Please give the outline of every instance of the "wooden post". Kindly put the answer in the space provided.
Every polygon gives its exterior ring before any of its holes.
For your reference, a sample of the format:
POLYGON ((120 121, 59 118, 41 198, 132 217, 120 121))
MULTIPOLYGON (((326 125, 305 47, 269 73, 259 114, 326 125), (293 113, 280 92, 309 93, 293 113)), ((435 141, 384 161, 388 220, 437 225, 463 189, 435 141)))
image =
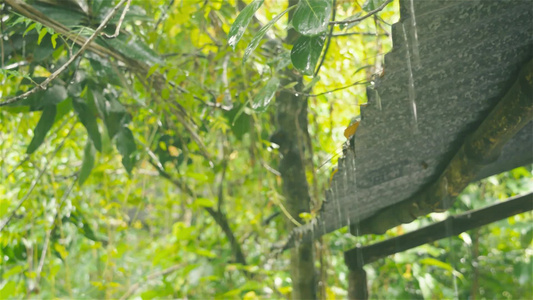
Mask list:
POLYGON ((368 299, 368 289, 366 272, 363 267, 364 263, 362 259, 362 255, 361 248, 357 247, 349 252, 344 252, 345 262, 349 270, 348 277, 348 299, 355 300, 364 300, 368 299))

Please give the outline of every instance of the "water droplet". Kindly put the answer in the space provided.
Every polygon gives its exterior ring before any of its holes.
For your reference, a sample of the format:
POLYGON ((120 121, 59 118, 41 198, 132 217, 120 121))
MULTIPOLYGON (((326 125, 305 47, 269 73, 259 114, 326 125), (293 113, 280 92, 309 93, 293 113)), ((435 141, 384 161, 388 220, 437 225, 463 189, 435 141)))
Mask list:
POLYGON ((416 68, 420 68, 420 61, 418 43, 418 37, 416 19, 414 5, 413 0, 410 0, 411 26, 412 24, 413 29, 411 33, 412 37, 412 44, 411 42, 412 49, 413 61, 416 68))
POLYGON ((414 133, 418 133, 418 127, 417 112, 415 88, 413 71, 411 61, 411 55, 409 45, 405 28, 404 24, 402 22, 402 30, 405 43, 406 53, 406 58, 408 74, 408 94, 409 106, 413 118, 412 127, 414 133))
POLYGON ((381 99, 379 93, 377 89, 375 89, 375 97, 377 109, 378 108, 381 112, 382 108, 381 99))

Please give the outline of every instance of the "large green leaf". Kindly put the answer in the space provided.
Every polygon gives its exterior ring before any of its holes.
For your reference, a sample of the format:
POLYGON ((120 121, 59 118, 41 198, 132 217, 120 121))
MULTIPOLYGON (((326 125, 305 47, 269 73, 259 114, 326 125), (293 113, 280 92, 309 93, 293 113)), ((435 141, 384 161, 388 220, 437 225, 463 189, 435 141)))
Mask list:
POLYGON ((89 136, 93 142, 96 149, 101 152, 102 148, 101 137, 98 127, 95 112, 91 111, 90 107, 80 98, 75 98, 72 103, 74 108, 78 115, 81 122, 85 127, 89 136))
POLYGON ((57 110, 55 105, 49 105, 44 108, 40 119, 34 131, 34 135, 27 149, 27 154, 31 154, 43 143, 44 139, 48 132, 50 130, 54 123, 57 110))
POLYGON ((324 33, 323 35, 311 37, 304 36, 300 36, 295 43, 291 52, 291 59, 294 66, 305 74, 308 75, 312 75, 321 53, 324 45, 326 35, 324 33))
POLYGON ((123 125, 118 132, 115 140, 117 148, 119 152, 122 156, 122 163, 129 174, 132 170, 135 163, 135 156, 136 146, 134 138, 132 133, 130 129, 123 125))
POLYGON ((122 126, 130 121, 130 118, 126 110, 122 104, 117 100, 113 98, 108 99, 108 101, 102 100, 106 102, 100 107, 104 109, 103 114, 104 112, 104 122, 106 126, 110 139, 112 139, 118 132, 122 126))
POLYGON ((144 62, 151 66, 157 64, 164 64, 163 60, 151 49, 145 44, 141 41, 134 37, 127 37, 124 33, 115 38, 103 40, 101 39, 97 40, 97 43, 102 44, 107 44, 117 50, 122 54, 129 58, 144 62))
POLYGON ((255 0, 245 7, 238 16, 232 25, 228 34, 228 44, 235 50, 236 45, 240 40, 255 13, 260 7, 263 4, 264 0, 255 0))
POLYGON ((84 151, 84 156, 81 169, 79 175, 78 179, 78 183, 80 186, 83 184, 90 174, 94 166, 95 156, 95 149, 92 142, 88 138, 84 151))
POLYGON ((300 34, 308 36, 314 36, 326 32, 328 26, 328 22, 331 14, 332 8, 331 2, 328 0, 300 0, 297 9, 294 14, 292 21, 293 26, 300 34))
POLYGON ((244 63, 252 52, 256 49, 259 44, 259 43, 267 31, 284 15, 289 11, 295 7, 296 6, 293 6, 288 8, 278 15, 259 30, 245 50, 245 52, 243 58, 243 63, 244 63))
POLYGON ((30 106, 30 111, 41 110, 47 106, 54 106, 59 103, 63 101, 68 98, 67 90, 64 86, 60 85, 55 85, 48 87, 45 91, 41 90, 29 96, 21 101, 13 103, 12 106, 30 106))
POLYGON ((252 107, 255 111, 262 112, 266 110, 275 94, 279 86, 280 82, 277 77, 272 77, 266 84, 259 92, 254 99, 252 103, 252 107))

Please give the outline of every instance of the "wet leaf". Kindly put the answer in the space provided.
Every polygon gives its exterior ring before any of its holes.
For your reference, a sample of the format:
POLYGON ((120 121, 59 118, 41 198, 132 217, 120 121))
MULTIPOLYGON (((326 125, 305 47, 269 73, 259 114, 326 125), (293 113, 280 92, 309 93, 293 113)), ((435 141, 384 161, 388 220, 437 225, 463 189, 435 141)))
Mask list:
POLYGON ((84 156, 78 179, 78 183, 80 187, 81 186, 89 176, 94 166, 95 154, 95 149, 91 140, 87 140, 87 143, 84 150, 84 156))
POLYGON ((244 63, 252 52, 256 49, 259 44, 259 43, 267 31, 284 15, 289 11, 295 7, 296 6, 293 6, 288 8, 278 15, 259 30, 245 50, 245 52, 243 58, 243 63, 244 63))
POLYGON ((69 27, 77 25, 84 20, 85 16, 82 12, 75 9, 69 5, 48 5, 37 2, 31 5, 40 12, 45 15, 49 18, 53 20, 58 20, 65 26, 69 27))
POLYGON ((128 123, 130 119, 123 105, 118 101, 112 98, 99 108, 104 109, 104 122, 107 128, 108 134, 111 139, 115 136, 123 125, 128 123))
POLYGON ((235 20, 230 29, 228 36, 228 44, 235 50, 236 45, 240 40, 255 13, 260 7, 263 4, 264 0, 255 0, 244 8, 235 20))
POLYGON ((321 53, 324 45, 326 35, 324 33, 323 35, 311 37, 304 36, 300 36, 295 43, 291 52, 291 60, 293 64, 296 68, 302 72, 307 75, 312 75, 321 53))
POLYGON ((130 129, 123 125, 118 132, 115 140, 117 148, 119 152, 122 156, 122 164, 130 175, 135 163, 135 156, 134 154, 136 150, 136 146, 134 138, 132 133, 130 129))
POLYGON ((64 100, 67 99, 68 93, 67 95, 67 90, 64 86, 60 85, 54 85, 46 90, 43 95, 41 99, 36 99, 35 104, 35 106, 40 108, 41 107, 51 105, 55 105, 64 100))
POLYGON ((307 36, 314 36, 326 32, 328 26, 328 22, 331 14, 332 8, 331 2, 328 0, 301 0, 298 5, 293 17, 292 22, 293 27, 301 34, 307 36))
POLYGON ((280 82, 277 77, 272 77, 266 84, 259 92, 254 99, 252 103, 252 107, 255 111, 262 112, 266 110, 275 94, 279 86, 280 82))
POLYGON ((347 138, 345 139, 349 139, 355 134, 360 123, 358 120, 353 120, 350 124, 344 131, 344 136, 347 138))
POLYGON ((135 38, 130 38, 129 42, 128 39, 129 38, 124 35, 120 35, 116 38, 112 39, 108 39, 101 43, 106 43, 117 50, 124 55, 129 58, 145 62, 151 66, 157 64, 162 64, 164 63, 160 57, 151 49, 141 41, 140 41, 135 38))
POLYGON ((26 153, 29 154, 33 153, 43 142, 46 135, 53 125, 54 123, 57 110, 55 105, 49 105, 44 108, 43 112, 39 121, 34 131, 34 135, 27 149, 26 153))
POLYGON ((93 143, 95 147, 100 153, 102 149, 101 136, 98 127, 95 112, 91 111, 88 105, 80 98, 75 98, 72 103, 75 111, 76 111, 81 122, 87 130, 87 132, 93 143))

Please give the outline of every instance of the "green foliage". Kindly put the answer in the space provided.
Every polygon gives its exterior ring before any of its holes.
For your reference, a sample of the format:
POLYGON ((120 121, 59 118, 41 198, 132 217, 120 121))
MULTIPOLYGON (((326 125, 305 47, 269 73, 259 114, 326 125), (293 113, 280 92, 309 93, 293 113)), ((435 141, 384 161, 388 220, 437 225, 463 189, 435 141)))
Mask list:
POLYGON ((292 24, 296 31, 305 36, 312 36, 324 34, 328 27, 328 23, 332 9, 332 4, 330 1, 314 0, 307 0, 303 1, 300 1, 292 19, 292 24))
POLYGON ((26 153, 31 154, 42 144, 44 140, 46 135, 53 125, 55 120, 57 110, 55 105, 47 105, 43 110, 41 117, 35 128, 33 137, 30 143, 27 148, 26 153))
POLYGON ((280 82, 277 77, 272 77, 266 84, 259 92, 255 97, 252 104, 252 108, 257 111, 261 112, 266 110, 275 94, 279 86, 280 82))
MULTIPOLYGON (((309 99, 309 127, 313 156, 306 157, 314 199, 319 203, 336 157, 331 156, 342 148, 344 128, 366 100, 364 86, 354 86, 331 93, 326 92, 371 78, 392 42, 386 38, 378 42, 375 35, 356 35, 333 39, 326 55, 322 53, 332 7, 332 1, 304 1, 289 9, 283 1, 253 1, 238 15, 237 1, 133 1, 116 39, 96 38, 97 47, 88 50, 45 89, 0 110, 0 220, 15 216, 0 234, 0 294, 5 298, 119 298, 130 293, 128 298, 251 299, 283 299, 291 296, 288 252, 275 256, 270 248, 288 236, 282 213, 283 207, 282 184, 276 170, 280 155, 269 139, 274 129, 275 94, 282 91, 323 94, 309 99), (209 210, 224 216, 246 259, 246 266, 237 262, 233 244, 209 210), (326 56, 320 76, 304 77, 300 86, 284 77, 282 70, 312 74, 321 54, 326 56), (282 41, 290 24, 302 34, 293 46, 282 41), (295 8, 292 21, 282 18, 295 8), (311 173, 311 166, 324 166, 311 173), (26 195, 27 200, 14 210, 26 195)), ((523 251, 530 248, 533 231, 527 213, 478 230, 467 235, 421 247, 368 266, 372 296, 380 298, 453 297, 453 274, 462 274, 465 280, 457 279, 462 292, 473 287, 470 279, 476 261, 485 298, 497 298, 505 292, 524 298, 530 297, 531 257, 523 251), (472 255, 476 244, 481 255, 472 255)), ((69 35, 15 13, 11 9, 3 10, 3 66, 0 76, 1 101, 20 94, 40 84, 80 48, 75 39, 91 35, 115 3, 111 1, 28 1, 41 13, 66 26, 69 35)), ((346 272, 341 252, 360 242, 367 243, 384 237, 352 238, 344 229, 324 238, 317 246, 322 262, 321 280, 325 298, 346 298, 346 272)), ((471 186, 458 201, 457 211, 480 207, 531 188, 531 169, 521 168, 471 186)), ((379 15, 385 21, 377 27, 373 20, 356 23, 350 30, 363 33, 380 33, 397 19, 397 2, 379 15)), ((341 19, 360 14, 362 4, 337 1, 336 13, 341 19)), ((105 30, 112 35, 119 21, 121 9, 105 30)), ((411 226, 421 226, 430 221, 431 216, 411 226)))
POLYGON ((230 30, 228 34, 228 44, 235 50, 236 45, 240 40, 249 24, 256 11, 260 8, 264 1, 265 0, 255 0, 245 7, 237 17, 231 26, 230 30))
POLYGON ((312 75, 314 71, 323 48, 326 36, 324 35, 310 37, 306 36, 300 36, 295 43, 293 48, 291 52, 291 59, 295 67, 300 70, 307 75, 312 75))

